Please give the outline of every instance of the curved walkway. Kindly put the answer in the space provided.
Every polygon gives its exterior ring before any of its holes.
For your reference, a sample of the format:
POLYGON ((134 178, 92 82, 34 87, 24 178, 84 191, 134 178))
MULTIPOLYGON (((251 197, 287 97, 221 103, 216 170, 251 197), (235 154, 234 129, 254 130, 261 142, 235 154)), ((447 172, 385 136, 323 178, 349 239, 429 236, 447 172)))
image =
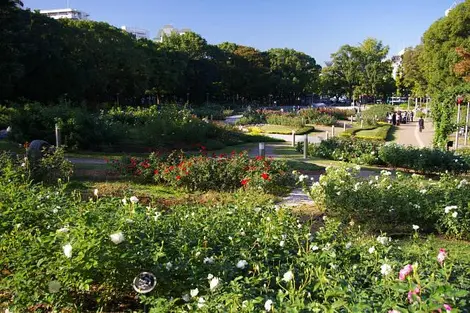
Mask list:
POLYGON ((434 133, 433 126, 431 122, 425 122, 425 127, 423 131, 419 133, 418 123, 417 121, 405 124, 400 124, 397 128, 395 135, 396 139, 395 140, 396 143, 404 145, 409 145, 422 148, 425 147, 432 147, 434 133))

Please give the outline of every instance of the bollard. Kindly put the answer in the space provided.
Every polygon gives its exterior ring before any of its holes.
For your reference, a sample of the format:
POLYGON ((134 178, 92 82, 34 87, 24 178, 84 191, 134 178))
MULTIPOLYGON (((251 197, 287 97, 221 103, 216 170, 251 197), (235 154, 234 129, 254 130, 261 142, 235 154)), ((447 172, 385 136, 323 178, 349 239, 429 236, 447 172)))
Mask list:
POLYGON ((331 137, 334 137, 335 135, 335 127, 336 126, 332 125, 331 137))
POLYGON ((61 137, 60 128, 58 124, 55 124, 55 131, 56 143, 56 147, 59 147, 61 144, 61 137))
POLYGON ((265 144, 264 142, 260 142, 259 145, 259 156, 264 157, 265 157, 265 144))
POLYGON ((353 123, 353 116, 351 116, 351 126, 353 123))
POLYGON ((308 142, 308 136, 306 133, 304 136, 304 142, 303 149, 304 147, 303 154, 303 158, 306 159, 307 159, 308 142))
POLYGON ((361 126, 359 127, 363 128, 363 120, 361 120, 361 126))
POLYGON ((325 139, 328 140, 328 139, 329 135, 328 137, 329 134, 327 130, 325 133, 325 139))
POLYGON ((346 124, 347 123, 343 122, 343 130, 346 131, 346 124))
POLYGON ((295 132, 295 130, 292 130, 292 147, 295 147, 296 143, 295 132))

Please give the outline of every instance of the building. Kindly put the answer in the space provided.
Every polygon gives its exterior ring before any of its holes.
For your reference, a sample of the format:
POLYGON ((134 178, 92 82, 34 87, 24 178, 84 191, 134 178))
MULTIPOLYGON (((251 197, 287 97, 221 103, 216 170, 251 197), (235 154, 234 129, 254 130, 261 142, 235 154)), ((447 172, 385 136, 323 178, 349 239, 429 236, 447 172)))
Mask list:
POLYGON ((403 49, 396 55, 392 56, 391 60, 392 62, 392 75, 395 80, 398 70, 402 63, 402 56, 404 55, 405 51, 405 49, 403 49))
POLYGON ((166 36, 170 36, 172 34, 177 34, 182 35, 188 32, 192 32, 191 31, 190 29, 178 29, 174 27, 171 25, 165 25, 158 31, 157 36, 155 39, 157 42, 162 42, 164 37, 166 36))
POLYGON ((145 29, 138 28, 132 27, 122 26, 121 29, 135 36, 137 40, 138 39, 149 39, 149 31, 145 29))
POLYGON ((88 20, 89 15, 85 12, 78 10, 70 8, 66 8, 64 9, 44 10, 40 10, 40 13, 54 19, 59 19, 66 18, 64 19, 83 20, 88 20))

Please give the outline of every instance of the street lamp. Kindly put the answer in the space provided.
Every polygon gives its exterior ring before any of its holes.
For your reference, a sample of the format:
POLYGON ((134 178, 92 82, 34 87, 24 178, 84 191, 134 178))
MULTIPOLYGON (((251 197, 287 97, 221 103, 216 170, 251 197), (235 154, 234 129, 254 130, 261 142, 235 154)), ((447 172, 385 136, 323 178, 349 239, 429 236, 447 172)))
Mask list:
POLYGON ((187 92, 187 99, 186 103, 189 104, 189 98, 190 94, 191 93, 187 92))
POLYGON ((459 135, 460 125, 459 127, 460 119, 460 112, 461 104, 463 101, 464 97, 460 95, 456 97, 457 107, 458 105, 457 119, 457 123, 456 121, 457 126, 456 137, 455 142, 456 140, 455 149, 457 150, 459 145, 458 138, 459 140, 459 135))

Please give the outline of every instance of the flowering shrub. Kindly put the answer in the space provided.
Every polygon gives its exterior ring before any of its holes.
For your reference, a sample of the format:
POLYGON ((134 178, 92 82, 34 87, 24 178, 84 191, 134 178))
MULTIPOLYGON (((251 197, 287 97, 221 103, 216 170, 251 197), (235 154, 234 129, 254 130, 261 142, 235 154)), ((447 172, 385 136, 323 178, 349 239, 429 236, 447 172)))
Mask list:
MULTIPOLYGON (((323 158, 360 164, 375 165, 383 165, 393 167, 398 167, 424 174, 451 172, 456 174, 468 172, 470 167, 465 158, 452 152, 436 149, 408 147, 396 144, 384 144, 379 141, 355 138, 351 137, 333 137, 327 140, 322 141, 318 144, 309 144, 308 151, 308 155, 323 158)), ((296 149, 299 152, 303 151, 303 143, 299 142, 296 149)), ((381 126, 382 129, 387 130, 390 126, 381 126)))
POLYGON ((278 125, 288 126, 295 127, 304 127, 306 123, 306 120, 295 113, 272 113, 267 115, 266 116, 266 120, 267 124, 278 125))
POLYGON ((470 212, 468 199, 470 199, 470 187, 466 180, 455 179, 450 176, 443 176, 437 181, 430 181, 419 175, 406 176, 398 172, 394 178, 389 171, 382 171, 380 175, 368 178, 357 177, 358 169, 344 168, 328 168, 326 174, 321 176, 319 182, 307 189, 311 197, 330 214, 344 220, 354 220, 374 230, 405 232, 412 230, 412 225, 419 223, 424 230, 433 231, 459 238, 470 238, 470 212))
POLYGON ((173 153, 166 157, 161 157, 152 153, 149 158, 144 160, 139 160, 135 158, 125 158, 119 163, 115 163, 120 171, 148 181, 152 180, 156 182, 183 188, 190 191, 199 190, 203 191, 210 190, 232 191, 242 187, 259 189, 267 192, 276 193, 282 192, 294 184, 294 178, 288 166, 284 161, 274 160, 270 158, 258 157, 250 158, 246 152, 215 155, 208 156, 204 146, 201 147, 202 155, 186 157, 183 153, 173 153))
POLYGON ((380 159, 389 166, 411 169, 417 172, 424 173, 441 173, 447 171, 454 173, 463 173, 469 171, 469 165, 461 155, 455 155, 454 152, 436 149, 422 148, 417 148, 410 146, 404 146, 396 144, 390 144, 382 146, 379 152, 380 159))
POLYGON ((316 233, 311 234, 309 225, 303 225, 287 209, 271 207, 251 207, 240 205, 210 207, 196 206, 174 207, 170 212, 161 212, 151 207, 144 207, 136 197, 121 199, 100 198, 98 190, 87 202, 68 194, 63 187, 47 188, 10 182, 0 185, 0 196, 5 209, 1 211, 0 262, 2 269, 0 280, 0 308, 16 312, 40 310, 53 311, 122 311, 137 307, 137 300, 148 304, 153 312, 186 312, 191 311, 214 312, 389 312, 428 312, 450 308, 464 311, 470 308, 468 300, 469 278, 464 274, 468 264, 455 260, 449 248, 432 246, 428 243, 417 242, 409 249, 402 249, 384 233, 375 239, 365 236, 358 228, 328 218, 316 233), (155 290, 145 296, 137 296, 130 286, 135 276, 143 271, 152 272, 157 277, 155 290))
MULTIPOLYGON (((341 161, 347 162, 351 162, 359 164, 366 164, 370 165, 377 164, 382 164, 381 160, 378 157, 378 151, 382 145, 379 141, 374 141, 351 138, 333 137, 329 139, 321 141, 319 144, 308 144, 308 155, 341 161)), ((303 143, 299 142, 297 145, 297 151, 303 151, 303 143)))

